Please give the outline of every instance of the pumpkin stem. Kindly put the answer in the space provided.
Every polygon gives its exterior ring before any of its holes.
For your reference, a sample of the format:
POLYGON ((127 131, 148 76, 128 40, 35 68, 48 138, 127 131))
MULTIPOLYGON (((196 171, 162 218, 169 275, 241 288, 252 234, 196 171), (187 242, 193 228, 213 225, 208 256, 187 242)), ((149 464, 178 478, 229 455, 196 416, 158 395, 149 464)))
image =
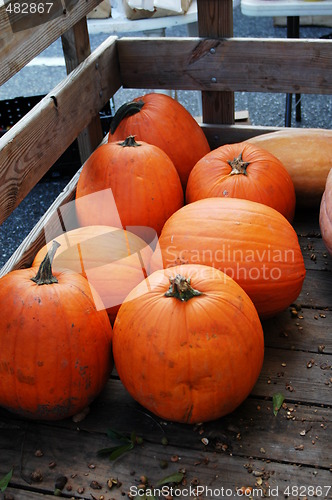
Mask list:
POLYGON ((38 285, 42 285, 47 284, 58 283, 57 278, 53 275, 52 270, 52 264, 55 254, 57 250, 60 245, 60 243, 53 241, 51 249, 47 252, 45 257, 41 263, 37 273, 35 277, 30 279, 38 285))
POLYGON ((186 278, 179 274, 174 277, 169 277, 170 285, 169 290, 165 294, 166 297, 173 297, 178 299, 182 301, 187 301, 193 297, 196 296, 202 295, 202 292, 196 290, 191 286, 190 282, 190 278, 186 278))
POLYGON ((130 135, 122 142, 116 143, 120 146, 125 147, 137 147, 142 145, 140 144, 135 141, 135 137, 134 135, 130 135))
POLYGON ((231 170, 230 175, 236 175, 240 174, 247 175, 247 167, 248 167, 250 163, 248 162, 244 162, 242 158, 242 152, 241 152, 238 157, 234 158, 232 161, 228 159, 228 163, 232 168, 232 172, 231 170))
POLYGON ((141 110, 144 105, 143 99, 138 101, 133 101, 123 104, 116 112, 111 122, 110 129, 111 134, 112 136, 121 122, 125 117, 133 115, 137 113, 141 110))

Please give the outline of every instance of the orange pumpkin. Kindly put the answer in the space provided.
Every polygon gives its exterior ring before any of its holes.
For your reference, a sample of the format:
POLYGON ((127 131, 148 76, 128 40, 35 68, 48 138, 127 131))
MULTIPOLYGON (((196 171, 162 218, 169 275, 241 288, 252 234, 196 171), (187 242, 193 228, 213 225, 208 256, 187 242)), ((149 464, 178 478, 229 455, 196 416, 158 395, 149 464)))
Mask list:
POLYGON ((111 343, 112 330, 107 314, 99 304, 94 301, 98 299, 96 293, 93 297, 87 280, 77 273, 66 270, 52 274, 51 263, 56 246, 53 247, 49 257, 48 253, 40 268, 30 268, 12 271, 0 279, 0 302, 2 314, 0 316, 0 405, 9 410, 29 418, 51 420, 66 418, 81 411, 93 401, 106 384, 112 368, 111 343))
MULTIPOLYGON (((85 226, 66 232, 56 238, 60 245, 53 262, 53 270, 70 269, 83 275, 89 281, 100 296, 107 311, 112 325, 118 310, 124 299, 132 289, 147 276, 147 268, 152 255, 152 249, 139 237, 122 229, 105 226, 85 226)), ((33 265, 39 266, 46 254, 50 250, 52 243, 50 242, 39 250, 34 260, 33 265)))
POLYGON ((130 135, 135 135, 136 139, 156 145, 166 152, 174 164, 178 172, 184 189, 190 172, 197 161, 211 150, 204 133, 199 125, 183 105, 166 94, 151 93, 136 98, 131 102, 127 103, 120 107, 112 121, 109 137, 109 141, 121 140, 130 135))
POLYGON ((265 205, 247 200, 232 198, 207 198, 188 204, 171 216, 164 226, 159 241, 159 246, 152 257, 150 271, 154 271, 162 266, 166 268, 183 263, 210 265, 223 271, 237 281, 253 301, 261 318, 271 317, 289 306, 297 297, 301 290, 305 275, 303 258, 296 233, 290 223, 277 211, 265 205))
POLYGON ((124 142, 113 142, 101 145, 93 152, 84 165, 78 180, 76 192, 76 212, 80 226, 95 225, 105 225, 125 228, 147 239, 151 239, 151 231, 159 235, 163 225, 169 216, 184 204, 183 192, 178 174, 172 162, 160 148, 140 141, 136 142, 133 137, 128 137, 124 142))
POLYGON ((156 271, 134 289, 120 308, 113 330, 113 353, 118 374, 129 393, 143 406, 161 418, 186 423, 194 423, 213 420, 233 411, 250 393, 259 375, 262 365, 264 353, 263 331, 256 310, 246 293, 227 275, 209 266, 193 265, 183 265, 166 270, 156 271))
POLYGON ((295 209, 295 190, 291 177, 281 162, 272 154, 258 146, 245 143, 236 143, 222 146, 210 152, 197 162, 190 174, 188 181, 185 200, 189 203, 203 198, 218 197, 226 197, 241 198, 259 202, 274 208, 284 215, 291 222, 293 218, 295 209))
POLYGON ((324 192, 322 196, 320 208, 319 221, 321 232, 322 238, 327 249, 332 256, 332 167, 327 178, 324 192))

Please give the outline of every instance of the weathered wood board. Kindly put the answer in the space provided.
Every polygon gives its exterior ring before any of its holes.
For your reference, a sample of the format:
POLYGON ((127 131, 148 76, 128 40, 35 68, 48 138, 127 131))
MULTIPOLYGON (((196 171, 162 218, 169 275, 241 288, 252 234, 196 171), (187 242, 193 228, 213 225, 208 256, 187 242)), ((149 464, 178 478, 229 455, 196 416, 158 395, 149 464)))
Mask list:
POLYGON ((0 45, 1 49, 0 66, 0 86, 7 81, 30 61, 91 11, 95 7, 102 1, 100 0, 87 0, 84 2, 80 2, 72 0, 67 0, 65 6, 58 0, 51 2, 41 3, 39 7, 35 4, 39 11, 35 13, 32 10, 31 15, 24 11, 23 5, 17 3, 15 17, 11 17, 7 10, 9 2, 7 1, 1 3, 0 8, 0 45))
POLYGON ((141 88, 154 88, 156 85, 161 88, 188 89, 199 89, 207 91, 280 92, 282 83, 283 92, 317 93, 324 94, 332 94, 332 80, 326 78, 326 72, 332 71, 331 44, 328 39, 324 45, 318 40, 244 39, 239 38, 219 39, 211 37, 207 39, 198 39, 190 38, 164 40, 159 38, 149 40, 138 38, 122 38, 118 42, 120 66, 124 87, 141 88), (154 56, 158 51, 158 59, 154 56))
POLYGON ((0 139, 0 224, 4 221, 79 134, 82 129, 87 126, 105 104, 111 95, 116 92, 121 84, 118 69, 116 45, 116 37, 111 37, 102 44, 61 82, 26 115, 0 139))

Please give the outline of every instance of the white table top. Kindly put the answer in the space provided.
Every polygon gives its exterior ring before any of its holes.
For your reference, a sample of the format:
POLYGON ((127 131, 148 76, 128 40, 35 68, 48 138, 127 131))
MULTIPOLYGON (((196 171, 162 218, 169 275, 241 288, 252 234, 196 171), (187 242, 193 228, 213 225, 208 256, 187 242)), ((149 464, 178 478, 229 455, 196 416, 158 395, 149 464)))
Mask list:
POLYGON ((316 1, 302 0, 241 0, 241 10, 244 15, 251 16, 273 16, 299 16, 328 15, 332 15, 332 0, 320 0, 316 1))
MULTIPOLYGON (((168 28, 179 25, 191 24, 197 22, 197 0, 193 0, 186 14, 163 17, 158 17, 146 19, 132 20, 127 19, 125 15, 124 9, 122 4, 122 0, 112 0, 112 17, 104 19, 88 19, 88 28, 90 34, 101 33, 108 33, 112 34, 123 33, 132 33, 140 31, 148 31, 157 30, 163 28, 168 28)), ((240 5, 240 0, 233 0, 233 8, 234 8, 240 5)))
POLYGON ((88 29, 90 34, 101 33, 106 33, 115 34, 120 33, 156 30, 173 26, 194 23, 197 21, 197 4, 196 0, 193 0, 186 14, 163 17, 158 17, 146 19, 130 20, 126 17, 123 5, 122 4, 122 0, 112 1, 112 17, 103 19, 88 19, 88 29))

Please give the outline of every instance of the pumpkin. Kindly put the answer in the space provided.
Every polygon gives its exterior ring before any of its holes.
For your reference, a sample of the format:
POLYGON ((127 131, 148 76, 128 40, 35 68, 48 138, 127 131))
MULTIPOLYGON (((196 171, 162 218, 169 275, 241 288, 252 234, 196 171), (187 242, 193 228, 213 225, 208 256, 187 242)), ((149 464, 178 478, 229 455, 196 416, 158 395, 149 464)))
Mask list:
POLYGON ((157 271, 136 287, 132 291, 120 308, 113 330, 113 349, 115 365, 122 383, 135 400, 160 418, 185 423, 197 423, 216 419, 233 411, 250 393, 261 371, 264 353, 263 331, 256 311, 250 299, 236 282, 221 272, 208 266, 196 265, 183 265, 166 270, 157 271))
POLYGON ((80 226, 95 225, 106 225, 116 227, 122 227, 140 235, 145 239, 151 240, 151 233, 159 235, 163 225, 170 215, 184 205, 184 198, 180 180, 174 165, 167 155, 158 147, 141 141, 137 141, 130 135, 122 142, 114 142, 101 145, 90 156, 84 165, 80 174, 77 185, 75 202, 78 221, 80 226))
MULTIPOLYGON (((67 231, 56 238, 60 246, 54 258, 53 265, 53 270, 70 269, 83 275, 97 292, 107 310, 112 325, 118 310, 124 299, 132 289, 147 276, 147 269, 152 253, 152 248, 136 235, 122 229, 106 226, 86 226, 67 231)), ((50 242, 40 249, 32 263, 38 267, 53 244, 50 242)))
POLYGON ((297 206, 305 207, 319 207, 320 201, 325 188, 325 183, 332 164, 332 131, 323 129, 304 129, 289 128, 282 130, 253 137, 246 141, 247 142, 262 147, 278 158, 282 163, 291 176, 295 189, 296 194, 297 206))
POLYGON ((332 256, 332 167, 327 178, 325 189, 324 193, 323 193, 320 207, 319 220, 320 227, 322 238, 327 249, 332 256))
POLYGON ((247 200, 232 198, 207 198, 188 204, 172 215, 166 223, 159 239, 159 245, 151 258, 150 273, 162 267, 166 268, 186 263, 208 265, 221 270, 233 278, 249 295, 262 319, 274 316, 294 302, 301 290, 305 275, 305 270, 303 258, 296 233, 290 223, 276 210, 263 204, 247 200))
POLYGON ((0 304, 2 312, 0 316, 0 406, 28 418, 54 420, 66 418, 80 412, 92 402, 104 387, 112 370, 111 341, 112 329, 106 311, 96 302, 98 298, 96 294, 92 295, 88 281, 77 273, 67 270, 52 273, 51 264, 57 244, 55 243, 39 268, 29 268, 12 271, 0 279, 0 304))
POLYGON ((136 139, 158 146, 169 156, 178 172, 184 189, 190 172, 197 161, 211 150, 204 133, 199 125, 189 112, 176 100, 164 94, 151 93, 136 98, 131 102, 125 104, 119 108, 112 120, 109 136, 109 141, 121 140, 130 135, 135 135, 136 139))
POLYGON ((186 202, 190 203, 203 198, 218 197, 230 197, 247 199, 265 204, 274 208, 284 215, 291 222, 293 218, 295 209, 295 192, 293 183, 290 176, 280 161, 270 153, 258 146, 244 143, 237 143, 222 146, 210 152, 197 162, 190 174, 186 191, 186 202))

